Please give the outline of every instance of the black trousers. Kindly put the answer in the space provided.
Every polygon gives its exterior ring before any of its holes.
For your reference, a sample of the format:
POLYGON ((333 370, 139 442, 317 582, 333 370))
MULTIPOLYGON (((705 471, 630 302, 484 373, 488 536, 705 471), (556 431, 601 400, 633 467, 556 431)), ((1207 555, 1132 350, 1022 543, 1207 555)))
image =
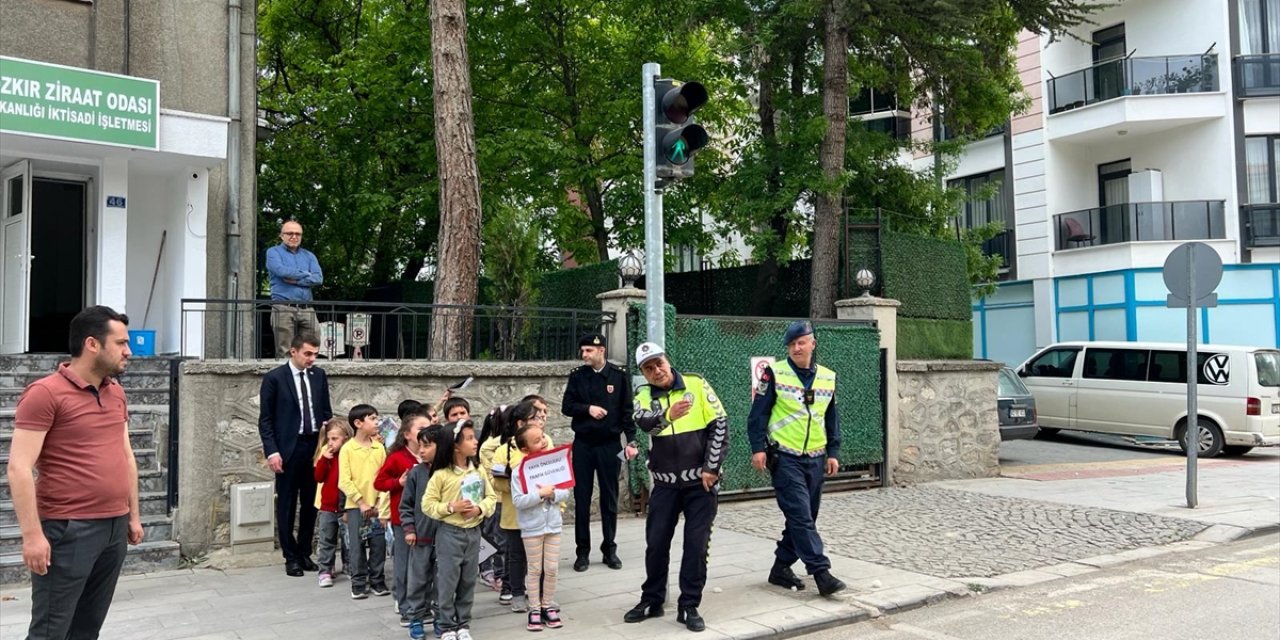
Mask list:
POLYGON ((317 435, 300 435, 290 458, 284 461, 282 473, 276 475, 276 506, 277 532, 282 555, 286 561, 300 562, 311 555, 317 515, 315 500, 316 483, 312 461, 317 442, 317 435), (298 528, 296 538, 294 532, 295 522, 298 528))
POLYGON ((602 531, 601 552, 607 555, 616 552, 616 541, 619 477, 622 460, 618 457, 623 448, 620 441, 601 444, 590 444, 575 440, 572 448, 573 470, 576 483, 574 489, 575 511, 575 532, 576 554, 580 556, 588 556, 591 550, 590 533, 590 512, 593 490, 593 479, 600 485, 599 507, 602 531))
POLYGON ((666 602, 670 555, 670 547, 681 513, 684 517, 683 548, 679 577, 680 595, 677 602, 679 607, 700 606, 707 575, 707 564, 712 527, 718 506, 718 485, 709 492, 698 484, 688 487, 676 488, 658 485, 651 492, 646 527, 646 550, 645 554, 646 578, 642 586, 642 601, 657 604, 666 602))
POLYGON ((40 524, 51 547, 51 563, 45 576, 32 574, 32 617, 29 628, 27 640, 92 640, 97 638, 110 606, 127 550, 128 515, 113 518, 89 520, 45 520, 40 524))

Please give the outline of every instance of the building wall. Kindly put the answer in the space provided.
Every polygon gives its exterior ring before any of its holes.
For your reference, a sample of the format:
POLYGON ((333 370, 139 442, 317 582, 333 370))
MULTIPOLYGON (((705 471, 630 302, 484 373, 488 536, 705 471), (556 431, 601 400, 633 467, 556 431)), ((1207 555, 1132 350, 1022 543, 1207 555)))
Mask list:
POLYGON ((893 480, 899 483, 914 483, 948 479, 991 477, 999 474, 998 454, 1000 441, 996 397, 996 364, 968 361, 901 361, 897 362, 900 436, 897 446, 898 458, 893 467, 893 480))

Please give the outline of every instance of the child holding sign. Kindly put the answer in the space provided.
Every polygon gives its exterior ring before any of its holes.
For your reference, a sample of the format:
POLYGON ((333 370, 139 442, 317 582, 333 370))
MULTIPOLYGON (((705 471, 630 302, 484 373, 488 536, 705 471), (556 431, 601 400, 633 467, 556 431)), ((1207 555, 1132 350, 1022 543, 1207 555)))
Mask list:
POLYGON ((478 466, 477 453, 479 448, 472 420, 459 420, 444 426, 444 438, 437 448, 430 479, 423 497, 423 512, 440 522, 435 538, 437 561, 436 588, 439 611, 437 619, 443 632, 441 640, 471 640, 469 626, 478 570, 481 520, 495 511, 496 497, 487 476, 478 466))
MULTIPOLYGON (((557 629, 563 625, 554 601, 562 526, 561 505, 569 496, 569 488, 559 488, 554 484, 538 483, 526 473, 526 463, 537 458, 524 457, 514 473, 510 485, 527 561, 526 590, 530 604, 526 629, 540 632, 544 626, 557 629)), ((526 456, 533 456, 548 449, 551 443, 544 435, 541 420, 525 421, 518 421, 518 427, 514 439, 515 443, 526 456)))

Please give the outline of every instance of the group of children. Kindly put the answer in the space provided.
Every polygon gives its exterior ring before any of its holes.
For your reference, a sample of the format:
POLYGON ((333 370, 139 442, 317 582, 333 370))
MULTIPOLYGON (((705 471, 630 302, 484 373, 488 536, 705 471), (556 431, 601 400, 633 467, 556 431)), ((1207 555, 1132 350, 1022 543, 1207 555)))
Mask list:
POLYGON ((424 639, 428 623, 443 640, 470 640, 471 611, 480 574, 481 524, 493 517, 501 529, 496 557, 505 558, 499 602, 527 615, 526 628, 531 631, 561 627, 560 608, 554 601, 562 524, 561 512, 569 490, 546 486, 525 486, 520 472, 524 457, 553 447, 544 427, 548 407, 540 396, 528 396, 515 405, 493 408, 485 418, 478 434, 467 400, 446 396, 439 409, 408 399, 398 406, 400 424, 389 447, 384 446, 377 409, 367 404, 354 405, 346 418, 328 421, 314 459, 317 484, 319 587, 332 587, 339 547, 354 599, 393 594, 402 625, 408 627, 410 638, 424 639), (390 590, 384 574, 389 522, 394 572, 390 590))

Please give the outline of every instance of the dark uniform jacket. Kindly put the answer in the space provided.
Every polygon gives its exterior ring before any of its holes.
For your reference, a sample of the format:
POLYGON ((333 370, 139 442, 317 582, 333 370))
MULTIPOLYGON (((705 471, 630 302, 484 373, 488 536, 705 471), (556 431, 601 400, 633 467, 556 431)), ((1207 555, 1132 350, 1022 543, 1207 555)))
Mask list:
POLYGON ((636 432, 633 420, 633 400, 629 376, 624 369, 607 361, 599 374, 588 365, 582 365, 571 372, 562 402, 562 413, 572 419, 571 426, 577 440, 590 445, 617 443, 619 434, 625 435, 627 443, 634 441, 636 432), (589 410, 590 405, 600 406, 608 412, 602 420, 592 419, 589 410))
POLYGON ((709 384, 695 374, 684 374, 674 371, 671 389, 662 390, 645 384, 638 389, 643 404, 636 407, 635 420, 637 425, 649 435, 651 444, 648 465, 655 485, 682 487, 698 485, 702 480, 701 473, 719 474, 728 450, 729 440, 728 421, 722 406, 709 384), (701 388, 701 397, 695 394, 690 413, 676 422, 686 422, 684 429, 668 420, 666 414, 673 404, 683 399, 690 388, 690 378, 701 388))

